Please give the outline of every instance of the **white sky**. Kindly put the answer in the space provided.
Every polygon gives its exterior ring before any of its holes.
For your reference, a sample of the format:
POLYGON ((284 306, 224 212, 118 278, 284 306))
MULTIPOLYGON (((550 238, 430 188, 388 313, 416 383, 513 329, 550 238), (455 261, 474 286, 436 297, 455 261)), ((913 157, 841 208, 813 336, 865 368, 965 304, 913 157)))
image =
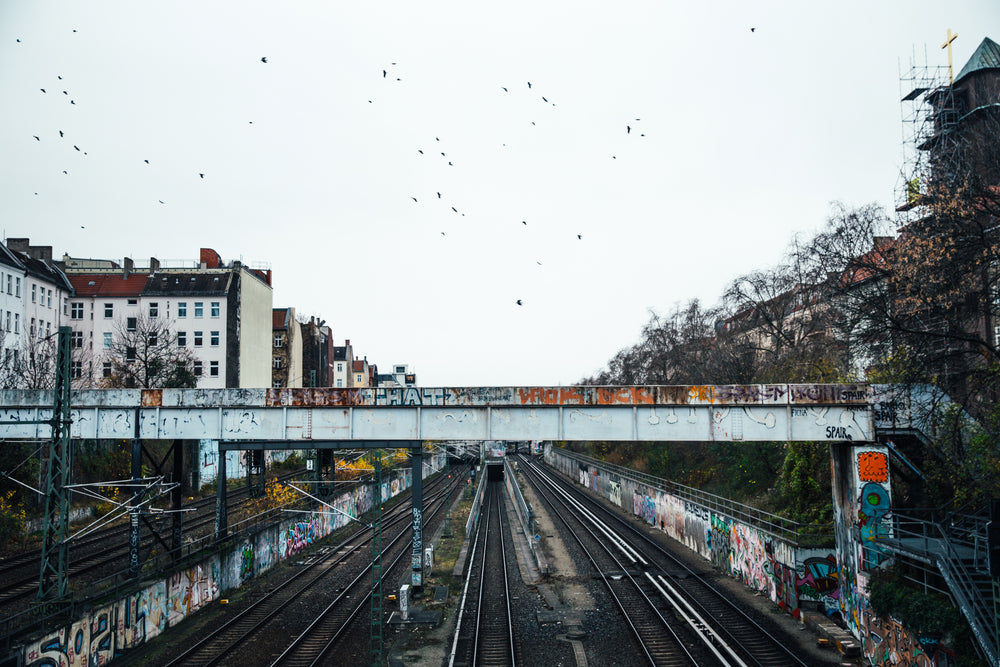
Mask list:
POLYGON ((953 45, 956 74, 985 36, 1000 40, 1000 4, 995 0, 960 2, 672 2, 444 2, 270 2, 217 0, 202 2, 0 0, 0 212, 4 233, 78 257, 195 260, 200 247, 212 247, 227 261, 268 262, 274 272, 274 305, 326 318, 339 345, 349 337, 356 352, 383 367, 408 362, 422 386, 569 385, 601 369, 617 350, 635 343, 651 308, 661 312, 695 297, 713 306, 732 277, 777 263, 794 233, 813 233, 830 214, 830 202, 892 204, 901 158, 899 63, 947 64, 941 45, 949 28, 960 35, 953 45))

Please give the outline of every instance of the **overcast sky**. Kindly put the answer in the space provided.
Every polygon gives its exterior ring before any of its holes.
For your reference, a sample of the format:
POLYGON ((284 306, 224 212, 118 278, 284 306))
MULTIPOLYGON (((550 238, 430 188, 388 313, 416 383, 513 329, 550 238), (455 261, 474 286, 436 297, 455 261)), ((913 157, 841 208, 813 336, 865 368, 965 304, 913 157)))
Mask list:
POLYGON ((382 367, 408 362, 422 386, 570 385, 602 368, 615 352, 636 342, 652 308, 662 313, 695 297, 712 306, 734 276, 777 263, 795 233, 808 235, 824 224, 832 202, 892 206, 902 155, 899 70, 912 62, 947 65, 946 30, 959 33, 953 47, 956 74, 985 36, 1000 40, 1000 4, 995 0, 960 2, 592 2, 293 2, 181 2, 1 0, 0 13, 0 213, 5 237, 23 237, 76 257, 195 260, 201 247, 213 247, 224 259, 269 264, 274 273, 274 305, 325 318, 339 344, 350 338, 356 352, 382 367))

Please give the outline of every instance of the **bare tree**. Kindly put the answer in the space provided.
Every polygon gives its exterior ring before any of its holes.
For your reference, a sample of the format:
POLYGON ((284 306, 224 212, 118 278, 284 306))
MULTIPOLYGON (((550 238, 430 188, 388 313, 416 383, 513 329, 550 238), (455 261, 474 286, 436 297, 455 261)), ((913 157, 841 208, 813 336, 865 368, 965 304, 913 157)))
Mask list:
POLYGON ((195 387, 198 382, 193 370, 194 356, 188 348, 178 346, 176 336, 166 319, 140 316, 121 319, 116 322, 110 349, 106 349, 102 358, 102 385, 109 387, 138 388, 164 388, 195 387))

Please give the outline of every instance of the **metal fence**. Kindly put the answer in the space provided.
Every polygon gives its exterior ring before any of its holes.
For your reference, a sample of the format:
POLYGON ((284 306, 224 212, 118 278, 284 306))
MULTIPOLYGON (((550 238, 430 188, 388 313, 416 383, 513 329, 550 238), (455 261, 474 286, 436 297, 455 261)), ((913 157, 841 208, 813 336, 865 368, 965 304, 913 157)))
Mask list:
POLYGON ((582 454, 563 449, 552 448, 553 453, 606 470, 618 476, 677 497, 715 513, 754 527, 797 547, 806 548, 830 547, 835 543, 833 524, 805 524, 714 494, 635 470, 613 464, 582 454))

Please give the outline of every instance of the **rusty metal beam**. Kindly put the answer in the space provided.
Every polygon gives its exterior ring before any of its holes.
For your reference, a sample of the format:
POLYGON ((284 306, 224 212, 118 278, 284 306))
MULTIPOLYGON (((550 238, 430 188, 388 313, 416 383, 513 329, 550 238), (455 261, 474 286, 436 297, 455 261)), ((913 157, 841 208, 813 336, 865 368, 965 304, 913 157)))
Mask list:
MULTIPOLYGON (((96 390, 73 393, 73 438, 129 438, 135 432, 134 415, 139 405, 139 434, 143 439, 206 438, 245 445, 230 448, 253 449, 253 443, 269 443, 267 449, 318 447, 358 441, 391 442, 433 440, 492 440, 745 441, 801 440, 834 442, 869 441, 875 438, 868 385, 771 385, 727 386, 700 385, 641 387, 536 387, 204 390, 96 390)), ((46 437, 50 426, 37 422, 51 416, 51 401, 44 401, 48 392, 0 391, 0 423, 0 437, 11 439, 46 437)))

